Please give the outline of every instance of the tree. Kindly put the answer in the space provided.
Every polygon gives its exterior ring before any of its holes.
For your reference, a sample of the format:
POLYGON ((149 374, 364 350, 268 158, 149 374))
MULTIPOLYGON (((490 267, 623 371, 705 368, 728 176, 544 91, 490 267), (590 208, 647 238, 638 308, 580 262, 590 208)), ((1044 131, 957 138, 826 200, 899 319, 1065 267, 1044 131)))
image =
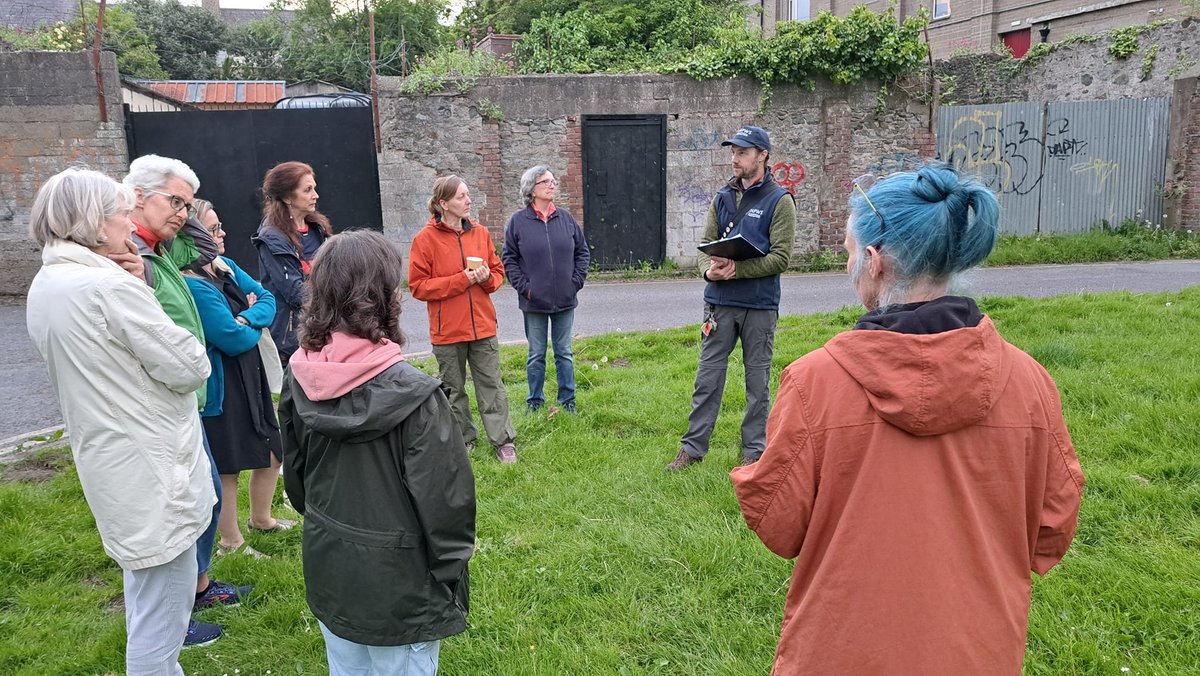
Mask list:
POLYGON ((132 14, 138 27, 148 35, 154 44, 160 63, 171 78, 201 80, 215 78, 220 72, 216 58, 228 43, 228 28, 220 18, 200 7, 180 5, 179 0, 125 0, 123 7, 132 14))
MULTIPOLYGON (((159 79, 167 76, 160 63, 153 42, 137 25, 132 15, 119 6, 111 6, 106 9, 104 31, 101 37, 101 49, 116 53, 119 73, 131 77, 149 79, 159 79)), ((18 51, 76 51, 90 49, 93 44, 98 15, 98 4, 89 3, 84 6, 84 15, 68 23, 61 22, 51 25, 42 25, 28 32, 0 26, 0 40, 18 51)))
MULTIPOLYGON (((336 2, 332 0, 300 0, 293 21, 286 25, 279 49, 279 65, 286 78, 298 80, 316 78, 364 91, 369 84, 369 35, 366 9, 359 3, 336 2)), ((411 65, 420 57, 437 49, 444 37, 439 21, 446 13, 446 0, 374 0, 378 72, 383 75, 402 75, 406 63, 411 65)))

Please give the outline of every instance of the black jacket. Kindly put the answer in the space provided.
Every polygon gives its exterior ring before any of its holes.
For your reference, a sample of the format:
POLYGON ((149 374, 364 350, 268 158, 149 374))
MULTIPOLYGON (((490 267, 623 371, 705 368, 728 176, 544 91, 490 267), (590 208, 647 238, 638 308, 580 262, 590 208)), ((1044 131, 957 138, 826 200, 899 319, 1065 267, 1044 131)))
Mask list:
MULTIPOLYGON (((259 281, 276 298, 276 316, 270 327, 270 333, 281 355, 290 356, 298 347, 296 332, 299 321, 299 313, 304 301, 305 279, 300 257, 295 248, 285 235, 264 221, 251 239, 256 249, 259 265, 259 281)), ((323 243, 325 235, 319 227, 313 226, 313 230, 323 243)))
POLYGON ((441 639, 465 630, 468 604, 468 562, 475 545, 475 495, 473 475, 464 442, 447 399, 436 380, 402 361, 337 399, 312 402, 288 370, 278 409, 283 436, 285 489, 295 509, 305 516, 302 551, 307 600, 314 615, 338 636, 360 644, 388 646, 441 639))
POLYGON ((511 215, 506 227, 502 258, 508 279, 518 293, 520 309, 524 312, 551 314, 577 307, 577 293, 584 285, 590 260, 590 253, 582 229, 565 209, 557 208, 545 223, 536 214, 531 205, 511 215))

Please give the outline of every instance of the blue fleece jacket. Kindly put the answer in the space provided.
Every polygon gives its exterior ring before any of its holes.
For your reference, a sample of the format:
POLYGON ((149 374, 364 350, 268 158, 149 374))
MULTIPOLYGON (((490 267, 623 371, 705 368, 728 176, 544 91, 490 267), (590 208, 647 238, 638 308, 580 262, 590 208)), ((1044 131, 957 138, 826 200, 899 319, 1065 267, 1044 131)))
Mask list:
POLYGON ((531 205, 511 215, 506 228, 502 258, 509 281, 518 293, 520 309, 525 312, 552 314, 576 307, 577 293, 584 285, 590 260, 590 252, 581 228, 568 211, 557 207, 545 223, 538 216, 531 205))
POLYGON ((270 325, 275 316, 276 304, 274 296, 229 258, 220 257, 231 269, 234 281, 245 294, 254 293, 257 297, 255 304, 240 314, 249 324, 239 323, 226 298, 217 286, 203 278, 186 276, 185 280, 197 306, 204 332, 207 351, 212 370, 207 386, 207 402, 200 414, 205 417, 222 415, 223 409, 224 385, 222 354, 236 356, 256 348, 263 329, 270 325))

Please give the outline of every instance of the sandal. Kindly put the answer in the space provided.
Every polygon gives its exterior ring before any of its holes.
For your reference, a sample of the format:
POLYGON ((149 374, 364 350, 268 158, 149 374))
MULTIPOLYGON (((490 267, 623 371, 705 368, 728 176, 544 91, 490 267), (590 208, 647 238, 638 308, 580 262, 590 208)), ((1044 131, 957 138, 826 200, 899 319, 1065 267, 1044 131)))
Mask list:
POLYGON ((248 530, 263 533, 271 533, 289 530, 298 524, 296 521, 282 518, 276 518, 276 523, 273 527, 267 528, 262 528, 254 526, 249 518, 246 525, 248 530))
POLYGON ((253 548, 247 543, 243 542, 243 544, 238 546, 228 546, 218 543, 217 552, 218 556, 223 556, 233 554, 242 554, 250 556, 258 560, 266 560, 271 558, 271 557, 253 548))

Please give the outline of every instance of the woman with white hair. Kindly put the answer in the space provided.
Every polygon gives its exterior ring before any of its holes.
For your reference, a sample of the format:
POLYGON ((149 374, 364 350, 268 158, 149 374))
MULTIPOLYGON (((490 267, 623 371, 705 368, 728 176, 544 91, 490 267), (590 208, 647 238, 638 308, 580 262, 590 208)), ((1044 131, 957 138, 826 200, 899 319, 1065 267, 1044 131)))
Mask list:
POLYGON ((571 346, 571 333, 578 292, 584 285, 590 260, 590 252, 582 229, 569 212, 555 206, 554 201, 559 183, 547 165, 537 165, 525 171, 521 177, 520 194, 525 208, 513 214, 507 223, 502 258, 510 282, 517 292, 528 345, 526 370, 528 384, 527 411, 534 412, 544 405, 544 386, 548 333, 553 346, 559 407, 570 413, 576 413, 574 364, 571 346))
POLYGON ((988 189, 941 164, 891 176, 869 187, 870 177, 855 182, 845 240, 851 283, 868 310, 853 327, 784 369, 775 406, 769 417, 766 450, 757 463, 732 470, 733 483, 746 522, 770 550, 795 562, 772 674, 1020 674, 1025 651, 1032 571, 1044 576, 1064 555, 1075 533, 1084 479, 1067 430, 1056 385, 1040 363, 1004 340, 971 298, 951 294, 957 276, 984 261, 995 244, 1000 204, 988 189))
POLYGON ((68 170, 49 179, 36 196, 31 213, 30 234, 42 247, 43 264, 28 292, 27 324, 31 339, 47 364, 65 421, 80 482, 98 528, 105 552, 123 568, 127 631, 126 664, 128 674, 183 674, 177 660, 189 626, 197 572, 196 541, 208 525, 216 500, 207 457, 203 449, 194 392, 204 384, 211 370, 203 346, 191 333, 175 324, 162 310, 149 287, 108 257, 128 254, 133 226, 129 217, 136 200, 133 191, 94 171, 68 170))

